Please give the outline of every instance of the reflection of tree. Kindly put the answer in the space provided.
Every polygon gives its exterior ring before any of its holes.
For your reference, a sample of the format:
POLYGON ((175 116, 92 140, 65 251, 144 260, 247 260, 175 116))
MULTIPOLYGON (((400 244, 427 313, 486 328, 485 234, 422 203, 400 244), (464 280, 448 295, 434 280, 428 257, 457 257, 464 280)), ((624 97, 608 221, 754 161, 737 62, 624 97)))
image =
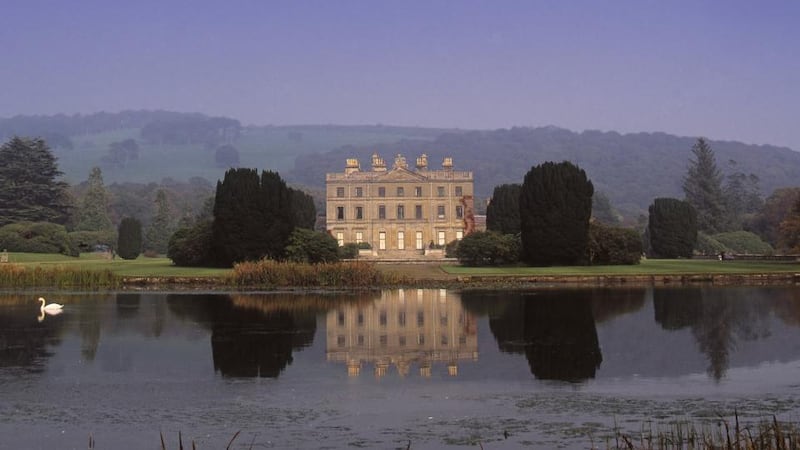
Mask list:
POLYGON ((117 315, 121 319, 129 319, 135 317, 139 309, 141 298, 141 294, 135 293, 121 293, 116 296, 117 315))
POLYGON ((266 313, 252 309, 242 309, 234 306, 229 295, 167 295, 167 302, 171 310, 178 316, 190 318, 212 330, 211 343, 214 366, 223 376, 240 377, 277 377, 283 369, 292 362, 292 351, 310 345, 316 331, 316 311, 299 312, 286 310, 276 310, 266 313))
POLYGON ((47 316, 41 323, 37 320, 39 309, 32 301, 24 301, 31 305, 2 309, 0 315, 0 367, 9 368, 18 367, 34 373, 38 373, 44 371, 44 360, 51 355, 45 348, 49 345, 56 345, 60 343, 60 334, 64 321, 62 316, 47 316))
POLYGON ((763 288, 754 289, 740 288, 674 288, 654 290, 654 301, 655 319, 664 329, 673 330, 690 327, 699 349, 709 360, 708 374, 719 381, 725 374, 729 366, 730 355, 736 349, 737 339, 746 341, 759 339, 769 334, 767 323, 769 295, 763 288))
POLYGON ((475 305, 479 302, 492 302, 491 297, 501 296, 504 306, 499 316, 490 316, 489 324, 502 352, 525 353, 532 373, 536 378, 570 381, 577 381, 593 377, 602 360, 592 309, 592 291, 582 290, 545 290, 534 292, 485 292, 462 293, 462 299, 466 305, 475 305))

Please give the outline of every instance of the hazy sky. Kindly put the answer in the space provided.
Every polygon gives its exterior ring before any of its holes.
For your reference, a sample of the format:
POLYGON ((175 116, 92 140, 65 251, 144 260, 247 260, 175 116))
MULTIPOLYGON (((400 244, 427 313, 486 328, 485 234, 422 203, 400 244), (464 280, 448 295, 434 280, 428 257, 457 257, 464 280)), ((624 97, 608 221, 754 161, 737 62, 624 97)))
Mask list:
POLYGON ((418 1, 204 1, 200 0, 72 1, 3 0, 0 7, 0 118, 21 114, 85 113, 131 109, 161 109, 229 116, 248 124, 384 124, 471 128, 556 125, 575 130, 663 131, 677 134, 800 147, 800 1, 772 1, 568 1, 418 1))

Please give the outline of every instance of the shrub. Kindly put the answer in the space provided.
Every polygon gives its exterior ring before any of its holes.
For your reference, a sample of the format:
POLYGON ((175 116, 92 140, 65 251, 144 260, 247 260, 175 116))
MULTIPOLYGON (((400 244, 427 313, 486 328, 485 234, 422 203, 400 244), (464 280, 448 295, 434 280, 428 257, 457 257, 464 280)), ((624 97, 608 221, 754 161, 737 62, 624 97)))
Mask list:
POLYGON ((588 257, 590 264, 601 265, 632 265, 639 264, 643 251, 642 237, 635 230, 619 227, 608 226, 598 222, 591 222, 589 232, 588 257))
POLYGON ((760 237, 753 233, 745 231, 735 231, 733 232, 720 233, 713 236, 714 239, 729 249, 728 252, 740 254, 748 254, 771 255, 774 249, 767 243, 763 241, 760 237))
POLYGON ((339 258, 344 259, 352 259, 357 258, 359 253, 359 249, 358 244, 352 243, 348 243, 338 248, 338 254, 339 258))
POLYGON ((173 233, 168 242, 167 257, 171 259, 174 265, 195 267, 200 266, 213 265, 213 259, 210 254, 210 250, 212 246, 212 222, 209 220, 199 222, 191 228, 182 228, 173 233))
POLYGON ((468 266, 478 266, 508 264, 516 263, 519 259, 520 251, 520 240, 518 235, 502 235, 498 233, 490 231, 485 232, 479 231, 465 236, 458 244, 455 254, 461 264, 468 266))
POLYGON ((63 225, 45 222, 20 222, 6 225, 0 228, 0 249, 15 252, 40 253, 57 253, 72 256, 78 256, 79 252, 78 248, 70 238, 63 225))
POLYGON ((698 233, 697 243, 695 247, 696 252, 702 255, 718 255, 722 253, 733 253, 732 250, 720 242, 714 237, 702 232, 698 233))
MULTIPOLYGON (((289 244, 286 248, 286 256, 289 261, 310 263, 314 264, 338 261, 340 249, 336 240, 330 234, 323 232, 319 232, 304 228, 295 228, 289 238, 289 244)), ((357 255, 358 250, 356 247, 355 251, 357 255)), ((356 244, 347 244, 354 246, 356 244)))
POLYGON ((697 223, 697 214, 694 208, 687 202, 672 198, 656 198, 649 208, 649 222, 648 227, 651 249, 656 256, 664 258, 690 257, 697 241, 698 228, 697 223))
POLYGON ((109 247, 113 247, 117 240, 116 232, 113 230, 105 230, 101 231, 75 231, 69 233, 69 237, 72 243, 77 247, 80 252, 93 252, 98 246, 109 247))
POLYGON ((118 235, 117 252, 121 258, 129 260, 135 259, 140 255, 142 247, 142 229, 141 224, 137 219, 130 217, 124 217, 121 222, 118 229, 118 235))

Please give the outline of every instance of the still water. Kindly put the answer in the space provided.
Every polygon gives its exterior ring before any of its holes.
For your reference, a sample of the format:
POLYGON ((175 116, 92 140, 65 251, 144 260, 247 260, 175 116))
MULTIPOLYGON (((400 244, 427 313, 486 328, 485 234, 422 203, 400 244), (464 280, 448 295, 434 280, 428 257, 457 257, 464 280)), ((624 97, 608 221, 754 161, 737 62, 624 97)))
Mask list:
POLYGON ((454 448, 481 445, 485 448, 603 448, 615 425, 631 432, 668 427, 672 421, 712 422, 718 416, 731 417, 735 408, 744 420, 757 421, 775 414, 779 420, 800 421, 800 287, 572 289, 517 291, 398 290, 355 294, 296 294, 50 293, 48 300, 67 304, 62 315, 40 315, 35 293, 0 294, 0 449, 86 449, 91 435, 96 448, 132 449, 159 448, 162 433, 167 448, 178 448, 179 431, 187 448, 222 449, 235 437, 232 448, 408 448, 454 448))

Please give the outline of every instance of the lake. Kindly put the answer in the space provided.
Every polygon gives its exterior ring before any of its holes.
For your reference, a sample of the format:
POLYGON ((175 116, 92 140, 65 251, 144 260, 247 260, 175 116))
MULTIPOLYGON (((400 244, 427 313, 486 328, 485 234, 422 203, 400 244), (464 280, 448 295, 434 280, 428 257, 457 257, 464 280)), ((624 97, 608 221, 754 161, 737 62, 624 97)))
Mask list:
POLYGON ((743 422, 776 418, 796 422, 800 419, 800 287, 691 287, 683 288, 597 288, 512 291, 395 290, 346 294, 302 293, 47 293, 47 300, 67 304, 62 315, 41 315, 34 292, 0 294, 0 449, 86 449, 91 437, 97 448, 131 449, 160 448, 162 434, 167 449, 177 449, 179 431, 185 448, 224 449, 233 438, 232 448, 407 448, 476 447, 493 448, 603 448, 617 426, 628 432, 668 429, 671 422, 688 421, 713 427, 716 418, 732 419, 735 409, 743 422))

